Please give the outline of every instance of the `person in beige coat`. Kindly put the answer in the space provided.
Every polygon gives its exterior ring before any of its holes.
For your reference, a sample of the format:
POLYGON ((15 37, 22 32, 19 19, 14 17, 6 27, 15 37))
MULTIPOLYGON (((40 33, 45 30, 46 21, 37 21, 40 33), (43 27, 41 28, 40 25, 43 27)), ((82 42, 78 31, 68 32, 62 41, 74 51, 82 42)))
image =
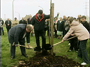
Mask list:
POLYGON ((18 21, 16 17, 15 20, 11 21, 13 22, 12 25, 13 27, 19 24, 19 19, 18 21))
POLYGON ((70 35, 75 36, 77 37, 79 41, 79 46, 78 44, 79 47, 78 56, 82 58, 84 61, 82 64, 81 62, 81 66, 84 62, 84 64, 90 64, 90 59, 89 61, 88 54, 86 48, 87 41, 89 38, 89 33, 87 29, 78 21, 73 19, 72 17, 69 21, 70 23, 70 28, 66 35, 64 36, 61 42, 64 42, 70 35), (73 33, 73 34, 72 35, 72 33, 73 33))

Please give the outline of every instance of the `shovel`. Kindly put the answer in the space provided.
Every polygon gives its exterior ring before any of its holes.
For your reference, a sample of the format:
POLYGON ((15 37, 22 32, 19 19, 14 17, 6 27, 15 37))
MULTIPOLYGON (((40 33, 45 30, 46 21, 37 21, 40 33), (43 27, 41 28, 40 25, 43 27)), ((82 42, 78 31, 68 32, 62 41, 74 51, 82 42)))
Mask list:
MULTIPOLYGON (((67 39, 64 41, 67 41, 76 37, 77 36, 73 36, 73 37, 67 39)), ((53 45, 54 46, 55 46, 64 42, 59 42, 53 45)))
MULTIPOLYGON (((44 49, 48 50, 51 50, 53 46, 55 46, 64 42, 59 42, 57 43, 53 44, 55 45, 46 44, 46 48, 44 49)), ((72 36, 74 37, 69 38, 66 40, 64 41, 67 41, 76 37, 77 36, 72 36)))
MULTIPOLYGON (((24 47, 27 49, 33 49, 33 47, 29 47, 24 45, 19 45, 17 46, 24 47)), ((15 44, 11 45, 14 46, 15 46, 15 44)))
POLYGON ((27 49, 33 49, 33 47, 30 47, 22 45, 18 45, 18 46, 25 47, 27 49))

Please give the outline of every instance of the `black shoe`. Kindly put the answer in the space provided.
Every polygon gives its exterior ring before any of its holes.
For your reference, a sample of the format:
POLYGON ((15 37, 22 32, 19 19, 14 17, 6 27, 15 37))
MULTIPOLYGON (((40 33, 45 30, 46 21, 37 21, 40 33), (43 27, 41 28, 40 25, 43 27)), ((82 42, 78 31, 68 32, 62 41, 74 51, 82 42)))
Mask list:
POLYGON ((34 51, 41 51, 41 48, 40 47, 36 47, 35 46, 34 51))
POLYGON ((27 58, 29 57, 27 55, 22 55, 27 58))
POLYGON ((15 59, 15 56, 12 56, 11 59, 15 59))

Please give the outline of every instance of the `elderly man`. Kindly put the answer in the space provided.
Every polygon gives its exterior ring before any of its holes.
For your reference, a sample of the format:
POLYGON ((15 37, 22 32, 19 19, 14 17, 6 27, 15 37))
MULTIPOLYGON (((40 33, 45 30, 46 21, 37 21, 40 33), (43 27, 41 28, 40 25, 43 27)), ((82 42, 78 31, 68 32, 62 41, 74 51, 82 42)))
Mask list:
MULTIPOLYGON (((23 46, 20 46, 21 52, 24 57, 28 57, 26 53, 25 47, 21 47, 24 46, 25 46, 25 37, 26 33, 31 32, 33 30, 33 26, 29 24, 30 25, 22 24, 18 24, 18 25, 11 28, 9 32, 9 41, 11 45, 11 55, 13 60, 15 58, 15 54, 16 46, 18 46, 18 43, 23 46)), ((27 35, 27 37, 28 37, 28 36, 27 35)))

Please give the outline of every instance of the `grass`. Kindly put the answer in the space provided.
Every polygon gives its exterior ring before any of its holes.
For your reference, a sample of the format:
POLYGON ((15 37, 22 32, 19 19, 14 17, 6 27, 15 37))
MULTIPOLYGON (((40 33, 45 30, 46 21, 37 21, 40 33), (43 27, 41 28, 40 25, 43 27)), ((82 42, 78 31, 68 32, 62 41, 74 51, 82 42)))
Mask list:
MULTIPOLYGON (((18 48, 17 46, 16 53, 16 58, 12 60, 10 56, 10 46, 11 46, 8 41, 8 38, 6 28, 4 28, 5 32, 5 34, 6 35, 2 36, 2 67, 9 67, 18 66, 16 65, 20 62, 18 61, 24 59, 24 60, 28 60, 28 59, 22 56, 20 50, 19 46, 18 48)), ((74 52, 67 52, 69 48, 68 41, 65 42, 60 44, 54 47, 54 53, 58 56, 66 56, 71 59, 73 59, 73 60, 78 62, 81 63, 82 61, 83 60, 77 57, 77 52, 73 51, 74 52)), ((29 57, 29 58, 34 56, 35 55, 35 51, 32 49, 26 49, 27 54, 29 57)), ((35 41, 35 37, 31 37, 31 46, 35 47, 36 45, 35 41)), ((87 48, 89 52, 90 55, 90 44, 89 46, 90 40, 88 40, 87 48)), ((60 41, 60 39, 54 38, 54 43, 56 43, 60 41)), ((48 36, 47 39, 47 43, 49 43, 48 40, 48 36)))

